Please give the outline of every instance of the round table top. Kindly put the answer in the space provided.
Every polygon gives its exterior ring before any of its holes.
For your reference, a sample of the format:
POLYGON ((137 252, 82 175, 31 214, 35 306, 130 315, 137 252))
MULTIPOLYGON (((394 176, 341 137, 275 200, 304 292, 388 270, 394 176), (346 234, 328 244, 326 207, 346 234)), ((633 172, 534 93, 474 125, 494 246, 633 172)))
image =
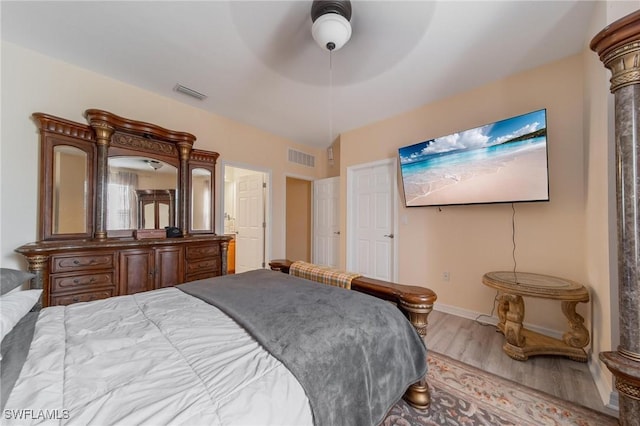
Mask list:
POLYGON ((482 280, 483 284, 496 289, 502 292, 518 295, 568 301, 588 302, 589 298, 588 290, 582 285, 573 281, 557 277, 539 274, 523 272, 505 271, 493 271, 485 274, 482 280))

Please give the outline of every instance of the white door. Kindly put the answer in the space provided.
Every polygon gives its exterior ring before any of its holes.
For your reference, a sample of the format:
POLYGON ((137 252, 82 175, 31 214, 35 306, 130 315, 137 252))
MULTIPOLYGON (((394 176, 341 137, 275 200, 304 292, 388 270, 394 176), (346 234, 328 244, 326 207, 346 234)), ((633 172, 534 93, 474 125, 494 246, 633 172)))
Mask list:
POLYGON ((250 270, 264 268, 264 248, 265 234, 264 203, 264 180, 262 172, 238 177, 236 191, 236 207, 237 211, 236 226, 236 273, 244 272, 250 270))
POLYGON ((340 213, 339 206, 339 177, 324 179, 313 181, 313 247, 312 262, 316 264, 337 268, 339 263, 339 252, 340 234, 339 217, 340 213))
POLYGON ((395 239, 396 225, 395 221, 396 197, 396 167, 395 160, 387 160, 367 165, 349 167, 348 174, 348 203, 347 212, 349 226, 348 230, 347 269, 354 272, 360 273, 368 277, 388 281, 395 281, 397 277, 395 271, 395 239))

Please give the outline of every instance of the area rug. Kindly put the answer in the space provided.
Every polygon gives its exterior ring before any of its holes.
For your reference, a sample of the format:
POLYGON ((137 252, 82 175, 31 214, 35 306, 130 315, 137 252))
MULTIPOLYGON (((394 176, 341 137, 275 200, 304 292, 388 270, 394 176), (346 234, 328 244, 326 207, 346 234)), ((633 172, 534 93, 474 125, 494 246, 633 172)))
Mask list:
POLYGON ((483 371, 430 350, 428 358, 428 381, 431 392, 431 405, 428 411, 417 410, 402 401, 394 406, 382 424, 386 426, 397 425, 407 426, 412 425, 492 425, 507 426, 559 425, 596 426, 617 425, 617 419, 591 409, 559 399, 555 397, 483 371))

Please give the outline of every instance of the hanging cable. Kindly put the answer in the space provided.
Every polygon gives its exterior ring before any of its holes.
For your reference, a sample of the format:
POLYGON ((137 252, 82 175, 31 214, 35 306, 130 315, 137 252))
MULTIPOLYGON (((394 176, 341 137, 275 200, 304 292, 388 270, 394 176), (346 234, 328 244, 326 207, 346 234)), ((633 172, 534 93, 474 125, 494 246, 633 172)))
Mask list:
POLYGON ((515 221, 515 204, 511 202, 512 212, 512 250, 513 268, 514 282, 518 285, 517 272, 516 248, 515 232, 516 234, 515 221))
POLYGON ((332 112, 333 98, 333 87, 332 64, 332 56, 333 48, 329 52, 329 146, 331 146, 333 142, 333 116, 332 112))
POLYGON ((499 296, 499 291, 496 291, 496 294, 494 298, 494 302, 490 314, 481 314, 475 317, 474 321, 480 325, 483 326, 495 326, 495 324, 480 321, 480 318, 485 317, 489 318, 493 318, 494 313, 495 311, 496 305, 499 301, 500 297, 499 296))
MULTIPOLYGON (((518 285, 517 272, 516 247, 516 241, 515 234, 516 230, 515 225, 515 204, 511 202, 512 212, 512 216, 511 220, 512 228, 512 251, 513 267, 512 271, 514 276, 514 282, 518 285)), ((485 317, 492 318, 495 311, 496 305, 499 301, 500 297, 499 291, 497 291, 494 300, 493 306, 489 315, 485 314, 481 314, 476 317, 474 321, 480 325, 484 326, 495 325, 493 324, 479 321, 480 318, 485 317)))

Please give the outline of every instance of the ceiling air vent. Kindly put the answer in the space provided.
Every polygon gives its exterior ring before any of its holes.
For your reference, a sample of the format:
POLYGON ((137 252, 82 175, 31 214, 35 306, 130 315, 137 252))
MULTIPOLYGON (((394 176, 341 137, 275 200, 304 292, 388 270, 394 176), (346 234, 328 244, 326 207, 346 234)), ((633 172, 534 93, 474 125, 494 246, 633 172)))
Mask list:
POLYGON ((203 100, 207 98, 207 95, 205 95, 199 92, 189 88, 180 84, 177 84, 174 88, 175 91, 179 92, 184 94, 195 98, 199 100, 203 100))
POLYGON ((288 161, 309 167, 315 167, 315 157, 312 155, 290 148, 289 147, 288 154, 288 161))

